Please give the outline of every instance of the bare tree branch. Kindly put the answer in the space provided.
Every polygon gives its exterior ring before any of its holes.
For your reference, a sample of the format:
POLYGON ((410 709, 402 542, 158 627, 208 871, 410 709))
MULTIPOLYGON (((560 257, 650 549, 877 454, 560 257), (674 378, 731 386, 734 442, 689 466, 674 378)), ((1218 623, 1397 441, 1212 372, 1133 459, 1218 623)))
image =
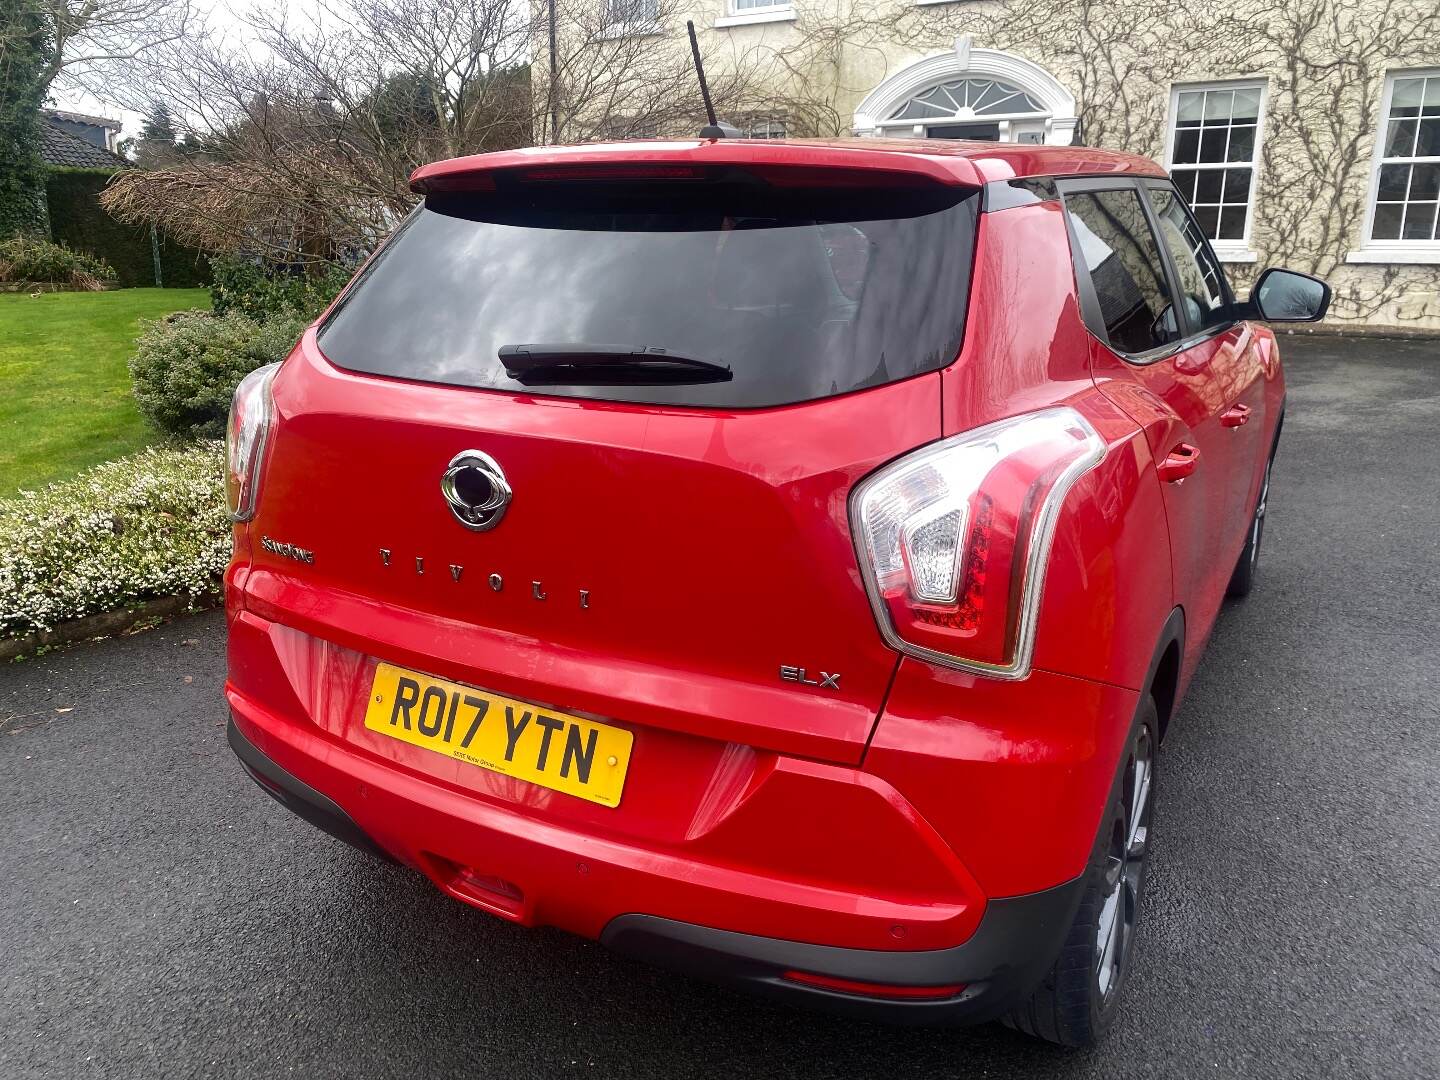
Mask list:
POLYGON ((133 63, 161 45, 181 40, 192 22, 191 0, 30 0, 50 25, 55 54, 44 75, 45 86, 56 84, 101 95, 115 80, 128 74, 133 63))

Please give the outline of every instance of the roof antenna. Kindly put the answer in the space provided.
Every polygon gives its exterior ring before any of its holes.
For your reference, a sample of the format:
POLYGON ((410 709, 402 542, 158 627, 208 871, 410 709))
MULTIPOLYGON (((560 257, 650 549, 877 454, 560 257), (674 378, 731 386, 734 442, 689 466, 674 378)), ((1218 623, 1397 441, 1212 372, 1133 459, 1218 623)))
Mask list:
POLYGON ((717 139, 729 137, 738 137, 739 130, 727 124, 720 124, 717 120, 704 71, 693 20, 687 20, 687 30, 694 64, 708 121, 706 126, 701 129, 699 135, 700 139, 717 139))

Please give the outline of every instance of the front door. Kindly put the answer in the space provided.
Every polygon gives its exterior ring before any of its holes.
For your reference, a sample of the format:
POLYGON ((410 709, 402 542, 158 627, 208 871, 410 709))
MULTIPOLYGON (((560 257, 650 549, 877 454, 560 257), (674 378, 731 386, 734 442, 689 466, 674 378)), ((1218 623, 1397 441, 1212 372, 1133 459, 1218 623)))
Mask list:
POLYGON ((1269 427, 1263 365, 1251 325, 1234 319, 1234 304, 1220 264, 1190 211, 1168 180, 1144 184, 1158 235, 1170 260, 1175 287, 1195 341, 1182 354, 1183 367, 1206 385, 1219 402, 1219 421, 1225 453, 1230 458, 1224 502, 1224 527, 1216 572, 1222 594, 1247 539, 1256 491, 1269 453, 1264 441, 1269 427))

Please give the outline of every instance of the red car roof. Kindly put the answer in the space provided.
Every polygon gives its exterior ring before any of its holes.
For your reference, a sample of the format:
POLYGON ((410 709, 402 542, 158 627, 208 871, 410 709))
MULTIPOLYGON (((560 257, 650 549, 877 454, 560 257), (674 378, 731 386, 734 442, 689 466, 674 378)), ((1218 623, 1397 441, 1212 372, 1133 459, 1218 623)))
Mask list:
POLYGON ((801 140, 751 140, 739 139, 629 142, 528 148, 447 159, 418 168, 411 176, 412 191, 429 191, 436 180, 498 169, 552 165, 569 166, 632 163, 733 164, 775 164, 916 173, 938 182, 976 186, 992 181, 1037 176, 1125 173, 1164 177, 1164 170, 1149 158, 1093 148, 939 140, 852 138, 801 140))

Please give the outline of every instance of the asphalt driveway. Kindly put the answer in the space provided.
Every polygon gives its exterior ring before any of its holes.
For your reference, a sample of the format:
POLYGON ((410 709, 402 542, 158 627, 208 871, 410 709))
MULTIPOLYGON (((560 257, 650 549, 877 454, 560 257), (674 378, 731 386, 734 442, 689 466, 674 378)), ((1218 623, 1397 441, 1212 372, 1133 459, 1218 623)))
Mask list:
POLYGON ((224 743, 223 620, 218 613, 0 668, 0 1077, 484 1076, 765 1077, 1432 1077, 1440 1073, 1440 704, 1440 342, 1283 341, 1292 386, 1259 585, 1251 600, 1228 608, 1162 757, 1157 849, 1137 968, 1118 1029, 1097 1053, 1067 1055, 995 1027, 960 1032, 890 1030, 777 1009, 635 965, 559 932, 522 930, 448 900, 417 875, 373 862, 290 816, 246 780, 224 743))

